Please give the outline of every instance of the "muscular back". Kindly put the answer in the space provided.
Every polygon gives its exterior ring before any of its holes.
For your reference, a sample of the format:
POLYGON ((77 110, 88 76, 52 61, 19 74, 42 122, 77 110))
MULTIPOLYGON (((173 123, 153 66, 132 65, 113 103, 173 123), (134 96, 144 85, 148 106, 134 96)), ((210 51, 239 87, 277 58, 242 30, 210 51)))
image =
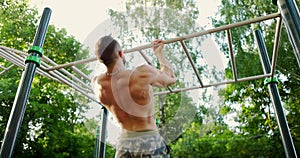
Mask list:
POLYGON ((96 87, 96 94, 101 102, 114 116, 120 124, 124 129, 132 131, 147 130, 155 130, 156 128, 155 121, 153 116, 155 111, 154 108, 153 95, 153 91, 152 86, 158 85, 153 82, 155 77, 159 77, 158 70, 149 66, 144 65, 137 68, 133 70, 125 70, 118 73, 112 76, 108 76, 104 74, 97 76, 94 80, 96 87))

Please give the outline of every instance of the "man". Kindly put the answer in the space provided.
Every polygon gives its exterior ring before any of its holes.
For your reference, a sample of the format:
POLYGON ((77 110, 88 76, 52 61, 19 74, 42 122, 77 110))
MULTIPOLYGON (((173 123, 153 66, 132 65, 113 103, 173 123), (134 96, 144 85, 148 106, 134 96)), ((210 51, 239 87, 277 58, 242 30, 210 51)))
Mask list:
POLYGON ((117 41, 110 36, 103 36, 96 44, 96 48, 95 53, 100 62, 104 63, 107 69, 106 73, 96 76, 93 80, 95 87, 95 93, 102 104, 111 112, 122 128, 122 133, 118 141, 116 149, 116 157, 169 157, 167 147, 162 137, 159 135, 154 116, 155 112, 154 105, 153 86, 158 87, 165 87, 176 82, 174 72, 170 64, 165 57, 162 50, 163 50, 164 44, 162 40, 155 40, 153 43, 153 50, 160 64, 160 70, 148 65, 139 66, 132 70, 125 70, 125 58, 120 45, 117 41))

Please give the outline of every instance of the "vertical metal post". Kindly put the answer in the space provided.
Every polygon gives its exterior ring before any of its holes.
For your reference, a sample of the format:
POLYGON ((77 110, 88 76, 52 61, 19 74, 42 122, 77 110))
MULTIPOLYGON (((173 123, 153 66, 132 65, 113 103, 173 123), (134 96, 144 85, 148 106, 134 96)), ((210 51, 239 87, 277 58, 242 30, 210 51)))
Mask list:
POLYGON ((26 60, 26 66, 21 78, 19 85, 9 118, 6 129, 3 141, 1 146, 0 155, 1 158, 10 158, 12 157, 18 132, 20 128, 22 122, 26 107, 26 105, 29 95, 36 68, 39 66, 40 58, 43 52, 42 49, 44 42, 51 14, 51 9, 45 8, 38 28, 34 39, 33 46, 29 51, 30 55, 26 60))
POLYGON ((94 146, 94 158, 99 158, 100 143, 100 126, 97 126, 96 131, 95 148, 94 146))
POLYGON ((102 114, 102 122, 101 129, 100 142, 101 140, 100 145, 100 149, 99 153, 100 151, 99 157, 101 158, 105 158, 106 144, 106 138, 107 122, 107 116, 108 112, 106 108, 103 107, 102 114))
POLYGON ((278 0, 278 6, 282 15, 284 23, 287 29, 288 34, 295 53, 296 58, 298 62, 299 68, 300 66, 300 17, 299 10, 294 0, 278 0))
MULTIPOLYGON (((273 80, 269 80, 272 81, 268 83, 268 87, 274 107, 276 117, 282 139, 285 152, 287 158, 295 158, 297 157, 296 152, 291 135, 289 129, 285 115, 283 109, 280 96, 278 90, 277 83, 273 80)), ((260 58, 262 62, 265 74, 269 74, 271 71, 271 66, 269 58, 263 38, 261 32, 258 30, 254 31, 256 41, 259 49, 260 58)))

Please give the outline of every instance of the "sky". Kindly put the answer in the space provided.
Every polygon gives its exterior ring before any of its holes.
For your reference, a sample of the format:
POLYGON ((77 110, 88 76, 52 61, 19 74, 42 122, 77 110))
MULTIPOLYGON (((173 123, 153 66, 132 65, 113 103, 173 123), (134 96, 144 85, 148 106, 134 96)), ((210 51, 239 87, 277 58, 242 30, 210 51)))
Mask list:
MULTIPOLYGON (((125 0, 63 0, 31 0, 30 3, 32 7, 37 7, 39 11, 39 14, 42 14, 44 8, 49 7, 52 11, 51 19, 50 20, 50 24, 54 24, 57 28, 65 28, 70 35, 74 35, 79 41, 83 42, 90 32, 92 32, 95 27, 100 24, 104 21, 109 18, 108 13, 108 9, 111 9, 119 11, 125 11, 125 0)), ((216 11, 217 13, 217 6, 220 5, 220 0, 197 0, 197 4, 200 12, 200 14, 198 22, 204 25, 209 25, 208 17, 213 16, 216 11)))
MULTIPOLYGON (((50 24, 52 24, 59 28, 65 28, 70 36, 72 35, 78 40, 90 49, 90 52, 94 52, 94 46, 99 37, 108 34, 99 31, 110 27, 104 26, 109 19, 108 10, 111 9, 122 12, 125 11, 125 4, 126 0, 62 0, 31 0, 30 3, 32 7, 36 7, 41 15, 45 7, 49 7, 52 11, 50 20, 50 24)), ((199 13, 199 17, 197 21, 197 25, 202 27, 207 26, 205 29, 212 28, 211 21, 208 17, 213 17, 218 11, 218 7, 221 3, 220 0, 196 0, 199 13)), ((220 57, 220 53, 216 48, 215 44, 209 44, 205 44, 206 48, 202 48, 210 53, 206 55, 208 62, 220 69, 224 69, 224 60, 226 63, 226 59, 224 57, 220 57), (220 60, 216 60, 216 56, 221 58, 220 60)), ((110 32, 113 30, 109 30, 110 32)))

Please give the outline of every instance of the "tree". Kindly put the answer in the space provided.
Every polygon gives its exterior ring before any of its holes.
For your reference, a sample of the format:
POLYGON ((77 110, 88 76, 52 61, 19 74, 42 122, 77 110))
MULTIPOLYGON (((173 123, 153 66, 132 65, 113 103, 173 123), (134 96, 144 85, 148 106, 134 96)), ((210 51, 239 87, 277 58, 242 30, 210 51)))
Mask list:
MULTIPOLYGON (((57 82, 43 76, 35 75, 31 91, 24 118, 18 135, 13 157, 92 157, 94 144, 94 135, 91 135, 84 125, 86 119, 83 114, 88 108, 89 100, 81 95, 75 92, 68 86, 57 82)), ((0 45, 2 45, 23 51, 26 51, 31 44, 33 40, 39 19, 37 10, 28 8, 28 1, 1 0, 0 13, 0 45)), ((71 62, 79 58, 85 58, 88 52, 74 37, 68 35, 65 29, 59 29, 50 24, 46 37, 45 43, 43 48, 46 56, 58 63, 62 63, 71 62)), ((0 81, 0 100, 1 104, 0 117, 0 137, 4 138, 4 132, 9 116, 11 108, 21 75, 22 69, 15 67, 2 75, 0 81)), ((0 63, 6 67, 11 64, 1 57, 0 63)), ((88 71, 85 66, 81 66, 81 70, 88 71)))
MULTIPOLYGON (((260 154, 264 155, 263 153, 267 151, 270 155, 275 152, 279 155, 284 155, 283 149, 278 127, 268 91, 264 85, 262 80, 257 80, 227 86, 225 90, 219 93, 225 96, 225 100, 223 108, 228 110, 224 114, 233 113, 237 113, 238 116, 236 120, 240 125, 236 129, 243 135, 253 137, 260 135, 266 135, 270 138, 265 140, 273 144, 274 148, 262 147, 260 154), (235 104, 240 105, 238 109, 231 107, 235 104)), ((300 72, 290 44, 286 32, 285 28, 283 28, 279 50, 278 61, 276 67, 276 72, 275 76, 279 78, 279 88, 280 94, 284 103, 284 108, 288 111, 287 116, 292 136, 294 140, 296 148, 299 143, 298 133, 300 132, 298 127, 299 122, 295 120, 297 115, 299 115, 299 107, 295 107, 295 104, 299 103, 299 90, 297 90, 299 83, 298 77, 300 72)), ((238 77, 244 77, 262 74, 262 70, 257 51, 252 31, 256 29, 262 30, 270 57, 272 52, 275 33, 276 20, 271 20, 265 23, 259 23, 254 25, 237 28, 232 30, 233 44, 237 65, 238 77)), ((276 6, 270 8, 271 0, 265 1, 222 1, 222 5, 219 14, 221 18, 213 21, 216 27, 222 25, 228 24, 244 20, 277 12, 276 6)), ((226 78, 233 78, 232 69, 230 66, 226 71, 226 78)), ((228 52, 227 47, 223 44, 221 49, 225 52, 228 52)), ((224 34, 218 34, 218 38, 224 38, 224 34)), ((253 146, 259 145, 254 142, 253 146)))

